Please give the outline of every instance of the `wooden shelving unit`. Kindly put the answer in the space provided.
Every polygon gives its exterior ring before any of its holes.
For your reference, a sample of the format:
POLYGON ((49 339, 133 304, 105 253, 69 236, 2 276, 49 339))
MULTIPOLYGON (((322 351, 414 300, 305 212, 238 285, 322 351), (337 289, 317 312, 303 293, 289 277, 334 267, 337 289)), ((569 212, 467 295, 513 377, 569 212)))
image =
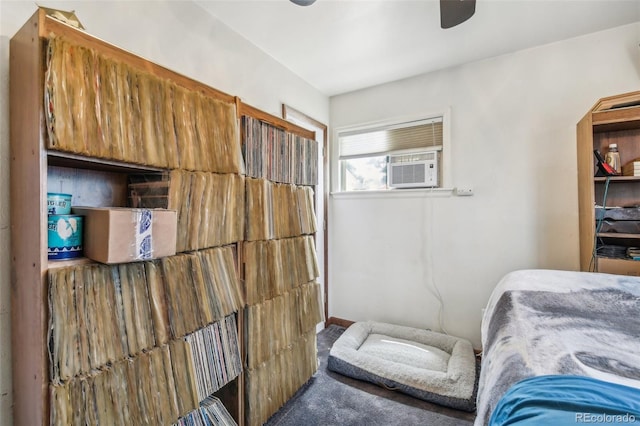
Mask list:
POLYGON ((319 304, 320 290, 316 260, 315 268, 308 262, 315 233, 316 220, 308 220, 310 210, 315 210, 312 194, 318 172, 308 160, 317 161, 318 149, 311 132, 296 132, 290 123, 242 105, 239 109, 242 119, 242 140, 246 163, 247 207, 247 221, 244 268, 246 296, 245 337, 246 346, 245 357, 245 423, 252 426, 264 424, 317 370, 317 352, 314 327, 324 318, 319 304), (295 324, 290 321, 296 311, 304 311, 306 315, 297 315, 295 324), (289 209, 300 213, 289 214, 289 209), (307 303, 315 298, 316 303, 307 303), (313 352, 313 359, 307 357, 313 352), (298 272, 292 274, 281 271, 298 272))
POLYGON ((640 176, 630 176, 594 177, 597 169, 593 151, 598 150, 604 155, 611 143, 618 144, 622 165, 640 157, 640 92, 632 92, 600 99, 577 125, 578 180, 579 198, 580 262, 581 270, 630 275, 640 275, 640 262, 622 258, 611 258, 601 255, 601 247, 606 244, 628 247, 640 247, 640 234, 630 233, 602 232, 595 236, 597 223, 595 206, 605 204, 605 208, 640 206, 640 176))
MULTIPOLYGON (((245 104, 238 98, 210 87, 137 56, 47 16, 40 8, 24 25, 11 40, 10 48, 11 172, 11 268, 13 407, 15 425, 49 425, 50 417, 48 331, 49 322, 47 273, 49 269, 93 263, 85 258, 53 263, 47 259, 47 208, 48 176, 57 169, 63 169, 81 175, 75 179, 82 181, 87 176, 100 180, 102 185, 110 190, 112 206, 124 206, 127 198, 125 181, 130 174, 149 173, 166 173, 170 169, 124 161, 116 161, 51 150, 48 146, 44 107, 45 51, 48 38, 61 36, 72 42, 99 52, 103 55, 205 96, 234 105, 239 123, 241 115, 254 116, 306 138, 314 138, 313 133, 245 104)), ((216 392, 239 425, 244 425, 245 391, 243 374, 216 392)), ((241 309, 236 315, 242 355, 246 354, 244 346, 244 314, 241 309)), ((242 241, 236 241, 235 246, 238 275, 243 278, 242 241)))

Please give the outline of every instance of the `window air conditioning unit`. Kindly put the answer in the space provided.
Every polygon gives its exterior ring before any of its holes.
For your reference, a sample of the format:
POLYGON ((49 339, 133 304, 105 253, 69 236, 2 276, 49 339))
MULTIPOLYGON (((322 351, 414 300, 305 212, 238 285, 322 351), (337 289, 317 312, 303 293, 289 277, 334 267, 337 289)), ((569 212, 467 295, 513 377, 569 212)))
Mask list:
POLYGON ((388 167, 387 182, 389 188, 407 188, 434 187, 438 186, 438 159, 437 151, 424 152, 398 155, 390 155, 388 158, 388 167))

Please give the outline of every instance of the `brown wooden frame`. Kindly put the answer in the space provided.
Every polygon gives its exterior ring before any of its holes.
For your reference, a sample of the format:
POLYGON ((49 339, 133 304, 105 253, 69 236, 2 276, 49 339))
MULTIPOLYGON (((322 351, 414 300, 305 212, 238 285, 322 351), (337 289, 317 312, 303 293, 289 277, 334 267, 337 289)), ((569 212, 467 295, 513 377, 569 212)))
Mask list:
POLYGON ((47 245, 45 197, 46 190, 47 162, 44 146, 42 115, 44 88, 42 83, 44 66, 39 32, 43 14, 35 13, 10 41, 10 114, 11 118, 10 135, 11 177, 10 182, 11 216, 11 289, 13 408, 15 425, 44 425, 49 423, 48 385, 47 324, 48 307, 46 286, 47 256, 43 248, 47 245))

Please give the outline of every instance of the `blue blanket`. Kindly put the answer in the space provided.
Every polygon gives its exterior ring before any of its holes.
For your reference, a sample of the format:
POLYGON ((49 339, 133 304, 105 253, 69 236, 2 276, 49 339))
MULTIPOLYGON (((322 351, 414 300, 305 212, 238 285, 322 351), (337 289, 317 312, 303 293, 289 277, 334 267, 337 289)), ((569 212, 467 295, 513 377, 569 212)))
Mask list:
POLYGON ((640 424, 640 389, 580 376, 549 375, 527 378, 517 383, 506 392, 497 405, 488 424, 494 426, 516 425, 520 426, 559 425, 574 425, 582 423, 593 425, 607 425, 640 424))

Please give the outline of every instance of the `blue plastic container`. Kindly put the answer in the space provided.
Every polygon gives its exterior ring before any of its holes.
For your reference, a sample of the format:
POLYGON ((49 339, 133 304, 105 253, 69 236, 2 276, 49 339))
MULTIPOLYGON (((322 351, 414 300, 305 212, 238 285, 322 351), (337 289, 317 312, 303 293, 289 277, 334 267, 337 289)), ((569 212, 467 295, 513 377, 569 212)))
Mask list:
POLYGON ((72 196, 71 194, 57 193, 47 193, 47 209, 49 215, 69 215, 71 212, 71 206, 72 196))
POLYGON ((83 216, 73 215, 48 215, 48 260, 54 260, 67 259, 81 257, 83 253, 83 216))

